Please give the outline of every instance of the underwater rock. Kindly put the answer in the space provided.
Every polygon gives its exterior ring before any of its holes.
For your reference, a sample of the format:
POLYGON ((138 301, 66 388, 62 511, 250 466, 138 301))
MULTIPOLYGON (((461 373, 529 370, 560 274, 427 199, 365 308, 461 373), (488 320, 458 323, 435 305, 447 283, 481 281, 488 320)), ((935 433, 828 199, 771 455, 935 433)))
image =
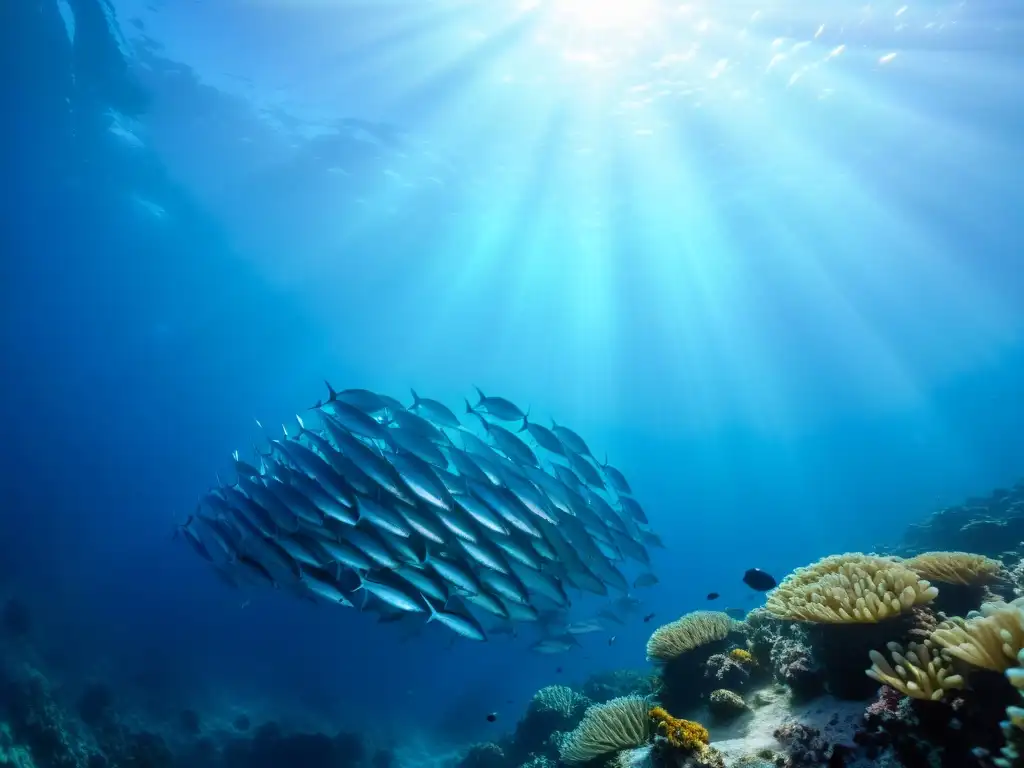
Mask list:
POLYGON ((750 710, 742 696, 732 691, 725 689, 719 689, 711 693, 708 700, 708 709, 712 716, 719 722, 728 722, 734 720, 750 710))

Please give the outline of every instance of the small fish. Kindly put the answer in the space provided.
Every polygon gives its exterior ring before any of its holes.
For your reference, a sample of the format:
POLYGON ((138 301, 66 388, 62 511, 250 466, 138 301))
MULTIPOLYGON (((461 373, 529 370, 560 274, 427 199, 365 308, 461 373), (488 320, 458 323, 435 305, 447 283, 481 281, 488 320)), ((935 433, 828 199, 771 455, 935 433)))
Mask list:
POLYGON ((487 722, 495 722, 498 718, 498 717, 497 713, 493 712, 489 713, 486 717, 487 722))
POLYGON ((656 613, 650 613, 643 617, 643 619, 644 623, 648 623, 654 618, 655 614, 656 613))
POLYGON ((756 591, 764 592, 772 589, 776 587, 777 583, 776 579, 766 572, 756 568, 753 568, 746 571, 743 578, 743 582, 756 591))
POLYGON ((647 572, 640 575, 634 580, 633 586, 634 588, 649 587, 658 584, 659 582, 658 578, 652 573, 647 572))
POLYGON ((582 621, 567 625, 565 628, 566 633, 573 635, 587 634, 596 632, 600 632, 604 630, 604 626, 598 621, 592 619, 587 621, 582 621))
POLYGON ((562 673, 563 669, 563 667, 559 666, 560 667, 556 667, 555 672, 557 674, 562 673))
POLYGON ((616 640, 616 636, 611 636, 608 640, 608 645, 610 646, 614 644, 616 640))
POLYGON ((718 599, 720 596, 720 594, 716 592, 710 592, 707 596, 706 600, 712 601, 718 599))
POLYGON ((574 642, 564 638, 549 638, 543 639, 535 643, 531 646, 531 650, 537 653, 548 655, 552 655, 564 653, 579 645, 578 641, 574 642))

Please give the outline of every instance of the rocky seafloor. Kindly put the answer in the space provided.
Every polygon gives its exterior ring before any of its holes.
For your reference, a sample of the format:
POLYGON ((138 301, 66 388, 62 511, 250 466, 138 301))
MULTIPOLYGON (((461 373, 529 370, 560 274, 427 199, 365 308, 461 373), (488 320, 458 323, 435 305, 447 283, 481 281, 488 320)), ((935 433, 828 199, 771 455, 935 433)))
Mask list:
MULTIPOLYGON (((693 611, 654 631, 647 645, 648 668, 597 674, 575 688, 555 684, 537 692, 513 730, 490 742, 470 745, 439 756, 374 746, 359 733, 300 733, 241 715, 214 729, 189 709, 150 731, 121 716, 111 689, 95 682, 69 695, 51 683, 29 653, 5 654, 0 667, 0 764, 40 768, 393 768, 553 768, 557 766, 711 768, 862 768, 1024 768, 1024 711, 1018 690, 1024 688, 1024 483, 941 511, 910 529, 903 543, 883 554, 849 553, 833 555, 794 571, 742 622, 718 611, 693 611)), ((2 608, 2 631, 23 649, 31 620, 29 608, 13 598, 2 608)))

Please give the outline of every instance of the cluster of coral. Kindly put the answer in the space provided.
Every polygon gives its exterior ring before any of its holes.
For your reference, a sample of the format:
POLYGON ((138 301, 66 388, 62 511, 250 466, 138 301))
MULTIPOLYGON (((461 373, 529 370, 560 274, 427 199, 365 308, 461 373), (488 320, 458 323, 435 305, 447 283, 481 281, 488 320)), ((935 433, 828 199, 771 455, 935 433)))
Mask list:
POLYGON ((1024 711, 1017 689, 1024 690, 1024 599, 1014 599, 1011 577, 1001 562, 979 554, 938 550, 905 558, 857 553, 830 556, 793 572, 742 622, 716 611, 694 611, 653 631, 646 652, 655 669, 654 681, 633 676, 633 688, 597 702, 563 685, 541 690, 511 737, 467 752, 459 768, 519 768, 564 765, 749 768, 866 768, 1024 768, 1024 711))

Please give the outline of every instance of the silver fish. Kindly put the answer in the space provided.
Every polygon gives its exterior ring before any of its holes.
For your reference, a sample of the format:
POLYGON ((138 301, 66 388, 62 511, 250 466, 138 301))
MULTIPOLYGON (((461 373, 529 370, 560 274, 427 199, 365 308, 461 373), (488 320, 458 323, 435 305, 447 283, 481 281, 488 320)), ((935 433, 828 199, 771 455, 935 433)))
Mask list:
POLYGON ((479 387, 475 387, 479 398, 476 406, 471 408, 467 401, 467 412, 474 410, 482 410, 495 418, 506 421, 519 421, 525 417, 525 413, 517 406, 507 399, 499 397, 488 397, 481 391, 479 387))
POLYGON ((441 609, 433 605, 424 595, 422 599, 429 609, 430 615, 427 621, 438 621, 461 636, 472 640, 483 641, 487 639, 483 628, 471 614, 463 612, 458 612, 448 608, 441 609))
POLYGON ((411 585, 386 571, 374 571, 359 575, 359 588, 373 595, 394 608, 409 612, 424 612, 425 608, 422 596, 411 585))
POLYGON ((572 451, 582 456, 591 456, 592 454, 589 448, 585 442, 579 435, 569 428, 558 425, 552 418, 552 430, 561 442, 572 451))
POLYGON ((438 401, 427 398, 422 398, 417 394, 415 390, 410 390, 413 398, 413 403, 408 409, 412 411, 419 411, 421 415, 434 422, 446 427, 459 428, 460 423, 456 415, 444 405, 438 401))

